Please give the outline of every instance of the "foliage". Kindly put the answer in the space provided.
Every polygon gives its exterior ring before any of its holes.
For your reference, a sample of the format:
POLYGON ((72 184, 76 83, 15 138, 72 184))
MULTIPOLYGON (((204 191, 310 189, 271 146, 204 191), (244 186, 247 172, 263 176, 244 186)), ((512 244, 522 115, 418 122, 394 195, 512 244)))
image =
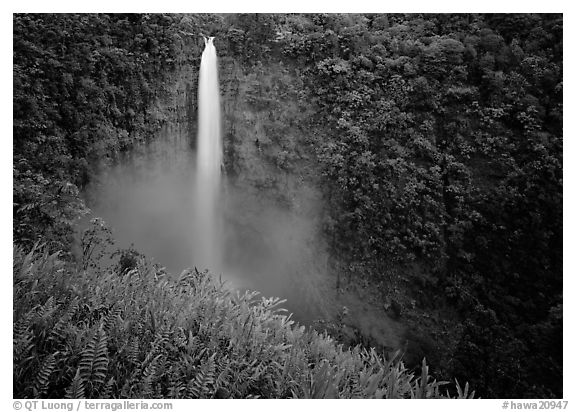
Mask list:
POLYGON ((165 73, 175 68, 176 48, 176 26, 170 15, 77 14, 14 14, 13 106, 14 160, 14 240, 30 249, 40 238, 54 246, 54 250, 70 248, 72 221, 86 210, 76 190, 88 182, 92 163, 113 156, 158 127, 159 118, 153 114, 153 104, 164 92, 165 73))
POLYGON ((101 259, 106 255, 108 247, 114 245, 114 239, 111 230, 101 218, 93 218, 90 222, 90 226, 84 230, 81 240, 81 245, 82 253, 81 260, 83 269, 85 270, 89 267, 96 268, 101 265, 101 259))
POLYGON ((13 215, 14 219, 13 230, 15 241, 30 247, 41 238, 50 247, 56 250, 65 248, 71 244, 73 236, 73 225, 76 218, 89 212, 79 196, 78 188, 72 183, 55 178, 47 177, 41 172, 33 172, 29 169, 22 171, 26 166, 26 161, 22 159, 19 163, 20 167, 13 165, 13 215))
POLYGON ((128 272, 120 272, 75 268, 44 248, 35 248, 27 254, 18 246, 14 250, 14 397, 75 398, 257 398, 430 398, 445 397, 444 384, 430 378, 424 361, 420 377, 408 370, 397 357, 386 359, 374 351, 357 347, 346 351, 330 337, 294 324, 279 306, 284 302, 277 298, 259 298, 256 292, 234 293, 214 281, 208 273, 186 270, 174 281, 158 271, 144 259, 139 259, 137 267, 128 272))
MULTIPOLYGON (((412 377, 390 392, 380 369, 371 371, 357 388, 339 365, 354 364, 353 371, 367 370, 372 355, 358 350, 346 356, 313 332, 300 332, 305 342, 270 355, 293 375, 283 375, 273 361, 262 366, 254 355, 281 339, 252 331, 252 298, 231 304, 233 298, 202 282, 194 284, 207 296, 192 329, 181 311, 156 314, 144 294, 156 289, 151 272, 165 276, 159 268, 143 269, 144 259, 133 248, 121 252, 115 278, 100 266, 107 231, 97 223, 84 237, 81 272, 66 266, 59 259, 70 260, 74 219, 88 212, 78 193, 90 177, 94 163, 106 161, 148 135, 165 119, 154 106, 167 92, 173 70, 195 74, 202 46, 198 32, 217 36, 219 55, 229 64, 246 72, 246 99, 252 108, 288 125, 307 117, 298 127, 307 136, 297 141, 280 128, 269 134, 280 149, 267 159, 286 174, 314 152, 321 171, 326 204, 325 232, 333 258, 351 281, 367 276, 387 294, 405 282, 399 292, 406 301, 415 299, 425 312, 448 306, 457 309, 461 320, 453 352, 444 351, 443 376, 460 377, 487 397, 562 397, 562 121, 563 117, 562 16, 530 14, 483 15, 479 14, 287 14, 197 15, 131 14, 15 14, 14 19, 14 95, 13 234, 23 272, 44 280, 46 288, 15 299, 15 381, 22 396, 86 396, 123 395, 220 397, 359 396, 362 391, 403 397, 416 391, 412 377), (253 352, 234 353, 234 362, 217 350, 214 335, 198 336, 206 353, 194 346, 184 362, 178 353, 189 337, 216 320, 206 310, 212 297, 224 305, 232 316, 223 341, 237 335, 240 321, 263 342, 245 343, 253 352), (115 302, 99 292, 93 296, 83 291, 88 287, 119 288, 121 279, 134 287, 118 300, 137 297, 142 312, 120 312, 121 319, 132 319, 127 332, 111 320, 102 323, 115 302), (330 346, 327 362, 299 363, 314 344, 330 346), (164 341, 158 317, 173 320, 164 341), (278 361, 295 350, 297 365, 278 361), (286 96, 301 103, 295 108, 274 97, 286 96), (270 377, 284 379, 280 390, 270 377), (46 245, 40 258, 39 244, 46 245)), ((194 116, 195 98, 186 98, 187 114, 194 116)), ((300 330, 283 325, 278 333, 293 336, 300 330)), ((224 71, 221 82, 233 89, 234 80, 224 71)), ((195 82, 186 85, 187 96, 195 96, 195 82)), ((263 322, 282 323, 273 312, 263 322)), ((394 373, 406 379, 410 373, 399 367, 394 373)), ((173 311, 180 297, 162 310, 173 311)), ((236 138, 234 124, 227 138, 236 138)), ((466 390, 453 392, 466 398, 466 390)))
MULTIPOLYGON (((467 377, 481 393, 491 397, 561 396, 561 324, 555 317, 562 298, 562 19, 561 15, 323 15, 287 17, 288 35, 284 41, 283 55, 304 67, 307 100, 314 102, 319 114, 311 121, 319 161, 323 170, 327 206, 326 231, 334 255, 348 272, 391 287, 387 273, 401 267, 413 286, 426 284, 427 294, 446 297, 438 305, 451 304, 467 322, 448 374, 467 377), (545 383, 527 365, 544 358, 545 383), (538 338, 527 330, 547 330, 538 338)), ((407 286, 406 293, 423 293, 413 287, 407 286)))

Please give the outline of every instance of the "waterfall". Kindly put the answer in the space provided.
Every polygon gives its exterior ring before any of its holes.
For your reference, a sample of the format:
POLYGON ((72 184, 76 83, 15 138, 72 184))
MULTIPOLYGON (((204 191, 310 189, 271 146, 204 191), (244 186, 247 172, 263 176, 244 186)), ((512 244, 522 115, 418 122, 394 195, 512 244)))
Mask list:
POLYGON ((220 192, 222 153, 222 144, 220 126, 220 103, 217 67, 217 57, 215 47, 213 43, 214 37, 205 38, 205 47, 201 59, 198 94, 199 118, 197 145, 197 176, 195 192, 196 216, 195 215, 196 239, 193 252, 194 264, 199 268, 207 268, 213 271, 221 271, 222 261, 221 221, 220 204, 220 192))

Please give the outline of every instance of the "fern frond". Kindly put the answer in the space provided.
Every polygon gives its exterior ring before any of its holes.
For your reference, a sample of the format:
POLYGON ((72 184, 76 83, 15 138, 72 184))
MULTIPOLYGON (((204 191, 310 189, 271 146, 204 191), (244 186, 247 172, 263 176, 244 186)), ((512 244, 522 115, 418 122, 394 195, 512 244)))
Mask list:
POLYGON ((68 399, 81 399, 85 398, 85 388, 84 379, 81 377, 79 368, 77 370, 75 376, 70 385, 66 390, 66 395, 64 396, 68 399))
POLYGON ((104 383, 108 367, 107 338, 106 334, 102 328, 99 328, 86 348, 82 353, 82 356, 79 365, 79 370, 82 377, 94 387, 104 383))
POLYGON ((110 399, 112 396, 112 389, 115 383, 115 382, 114 378, 110 378, 101 392, 99 398, 102 399, 110 399))
POLYGON ((56 365, 56 361, 55 354, 50 354, 44 359, 36 377, 34 384, 34 396, 37 398, 41 397, 46 394, 48 387, 50 383, 50 378, 55 369, 56 365))
POLYGON ((143 398, 151 398, 155 397, 156 392, 155 387, 156 382, 160 379, 161 375, 160 371, 163 358, 162 353, 151 360, 145 368, 143 372, 142 389, 141 393, 143 398))
POLYGON ((20 360, 25 358, 34 348, 33 335, 27 322, 22 321, 17 323, 13 325, 13 352, 14 360, 15 364, 20 360))
POLYGON ((54 312, 58 309, 59 305, 54 303, 54 297, 50 296, 47 301, 43 305, 38 308, 35 317, 35 321, 43 324, 47 323, 47 321, 51 319, 54 312))
MULTIPOLYGON (((28 254, 25 255, 20 264, 20 269, 18 272, 14 269, 13 273, 18 273, 17 280, 30 278, 33 274, 32 270, 34 258, 38 245, 38 243, 36 243, 28 254)), ((15 252, 15 256, 17 255, 15 252)))
POLYGON ((123 311, 119 308, 117 308, 107 314, 104 319, 102 323, 103 324, 103 328, 106 333, 110 333, 110 331, 117 323, 122 321, 121 315, 123 311))
POLYGON ((212 355, 207 361, 202 364, 195 377, 191 379, 187 386, 187 396, 198 399, 207 397, 213 391, 215 372, 215 364, 214 359, 215 355, 212 355))
POLYGON ((78 310, 79 306, 79 302, 77 297, 72 300, 69 307, 56 323, 50 332, 48 339, 50 341, 63 341, 66 339, 65 332, 69 326, 72 319, 78 310))
POLYGON ((231 371, 230 371, 228 367, 225 367, 218 375, 215 380, 214 384, 217 389, 226 387, 229 383, 228 379, 231 371))
POLYGON ((148 363, 148 364, 144 369, 143 374, 144 378, 153 381, 157 379, 158 367, 159 360, 163 355, 159 354, 161 355, 158 355, 148 363))
POLYGON ((170 379, 169 384, 168 397, 171 399, 180 399, 186 391, 186 384, 180 379, 183 377, 177 374, 170 379))
POLYGON ((134 364, 138 364, 140 351, 139 339, 136 337, 132 337, 128 346, 127 351, 127 356, 129 361, 134 364))

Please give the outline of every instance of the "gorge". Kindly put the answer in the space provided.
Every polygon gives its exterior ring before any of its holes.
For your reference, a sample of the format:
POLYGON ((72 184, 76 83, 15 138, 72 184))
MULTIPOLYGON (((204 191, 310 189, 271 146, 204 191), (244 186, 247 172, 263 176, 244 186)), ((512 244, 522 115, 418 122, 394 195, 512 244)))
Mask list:
POLYGON ((430 397, 471 395, 455 382, 467 382, 481 397, 554 398, 563 394, 563 240, 562 236, 563 166, 563 15, 506 14, 103 14, 15 14, 14 23, 13 101, 14 393, 20 397, 104 397, 430 397), (450 384, 436 386, 430 375, 450 384))

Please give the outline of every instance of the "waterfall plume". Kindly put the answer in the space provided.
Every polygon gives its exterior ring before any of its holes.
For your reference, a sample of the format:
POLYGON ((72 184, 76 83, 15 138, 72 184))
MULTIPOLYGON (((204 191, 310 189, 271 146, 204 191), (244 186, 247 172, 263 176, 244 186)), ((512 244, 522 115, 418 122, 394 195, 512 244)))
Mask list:
POLYGON ((218 79, 218 69, 216 49, 213 43, 214 37, 204 38, 205 46, 202 56, 199 77, 198 100, 198 108, 197 165, 197 177, 195 191, 196 204, 195 221, 197 230, 196 239, 193 255, 196 266, 214 271, 221 270, 222 262, 221 217, 220 209, 221 183, 222 145, 220 120, 220 101, 218 79))

